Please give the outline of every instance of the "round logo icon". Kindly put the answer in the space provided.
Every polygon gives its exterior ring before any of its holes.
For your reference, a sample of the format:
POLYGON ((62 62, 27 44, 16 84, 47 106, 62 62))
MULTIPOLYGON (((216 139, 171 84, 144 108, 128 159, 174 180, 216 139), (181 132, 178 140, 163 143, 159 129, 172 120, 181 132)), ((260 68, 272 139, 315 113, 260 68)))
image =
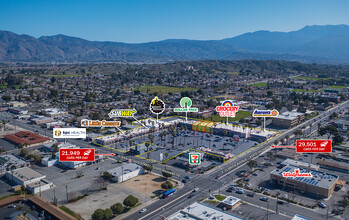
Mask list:
POLYGON ((190 108, 192 105, 192 100, 188 97, 183 97, 180 101, 180 106, 183 108, 190 108))
POLYGON ((81 122, 81 126, 87 127, 88 125, 88 120, 86 119, 82 119, 81 122))
POLYGON ((271 111, 272 116, 278 116, 278 114, 279 114, 277 110, 272 110, 274 111, 271 111))
POLYGON ((58 136, 56 137, 61 136, 61 131, 59 130, 55 130, 55 136, 58 136))
POLYGON ((151 101, 150 106, 150 111, 154 114, 162 114, 164 112, 165 108, 165 103, 160 99, 157 98, 159 97, 156 97, 151 101))

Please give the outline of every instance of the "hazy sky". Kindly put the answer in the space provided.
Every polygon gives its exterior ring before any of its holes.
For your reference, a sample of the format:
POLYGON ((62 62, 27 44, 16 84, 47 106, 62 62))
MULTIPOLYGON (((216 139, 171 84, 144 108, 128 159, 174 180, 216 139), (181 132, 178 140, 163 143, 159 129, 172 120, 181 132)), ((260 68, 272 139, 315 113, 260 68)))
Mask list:
POLYGON ((99 0, 93 1, 83 0, 0 0, 0 30, 6 30, 21 34, 27 34, 37 37, 48 35, 62 34, 84 38, 90 40, 130 42, 141 42, 156 41, 166 39, 196 39, 203 40, 229 38, 247 32, 260 30, 283 31, 290 31, 300 29, 306 25, 343 24, 349 24, 349 0, 343 0, 217 0, 106 0, 99 0))

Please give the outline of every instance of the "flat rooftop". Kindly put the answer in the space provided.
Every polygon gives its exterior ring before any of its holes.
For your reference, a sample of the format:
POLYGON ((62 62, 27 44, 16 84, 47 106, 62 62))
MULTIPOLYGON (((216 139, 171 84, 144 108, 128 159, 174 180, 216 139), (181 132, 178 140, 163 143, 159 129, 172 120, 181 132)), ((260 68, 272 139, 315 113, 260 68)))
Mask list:
POLYGON ((0 155, 0 166, 4 165, 5 163, 17 165, 15 166, 22 166, 27 164, 30 163, 18 157, 11 154, 3 154, 5 155, 0 155))
POLYGON ((277 117, 276 118, 288 120, 293 120, 298 118, 299 116, 304 115, 304 113, 296 112, 291 112, 288 111, 284 112, 277 117))
MULTIPOLYGON (((13 170, 13 176, 17 178, 18 179, 22 180, 24 182, 32 179, 41 178, 45 178, 45 175, 42 174, 28 167, 24 167, 22 168, 18 168, 20 169, 13 170)), ((8 173, 12 173, 10 170, 8 173)))
POLYGON ((294 160, 290 159, 286 159, 286 160, 281 163, 281 164, 286 166, 289 165, 297 166, 305 168, 309 168, 314 170, 318 170, 319 169, 319 165, 309 163, 301 161, 294 160))
POLYGON ((222 202, 222 203, 227 205, 232 206, 236 205, 237 203, 241 201, 241 199, 231 196, 227 196, 222 202))
POLYGON ((295 181, 297 181, 303 184, 306 184, 311 186, 315 186, 328 189, 338 180, 338 176, 333 174, 313 170, 296 166, 290 165, 288 165, 280 169, 276 169, 271 172, 271 174, 285 178, 293 179, 295 181), (284 172, 288 172, 292 173, 296 170, 294 169, 299 169, 300 173, 311 173, 313 177, 298 177, 294 178, 290 177, 283 177, 282 174, 284 172))
POLYGON ((212 207, 206 205, 198 202, 196 202, 188 206, 172 215, 165 219, 172 220, 243 220, 243 219, 228 213, 212 207))
POLYGON ((142 169, 142 166, 139 165, 134 163, 129 163, 112 169, 109 169, 108 172, 112 174, 114 176, 120 176, 122 174, 126 174, 132 172, 136 170, 138 170, 142 169))

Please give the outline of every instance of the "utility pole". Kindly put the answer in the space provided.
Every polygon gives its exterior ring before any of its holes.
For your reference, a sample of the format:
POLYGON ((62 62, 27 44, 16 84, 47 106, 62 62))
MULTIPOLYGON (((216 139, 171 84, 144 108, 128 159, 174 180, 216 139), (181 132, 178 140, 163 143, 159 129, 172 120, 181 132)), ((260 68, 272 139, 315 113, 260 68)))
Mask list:
POLYGON ((68 204, 68 189, 66 184, 66 200, 68 204))
POLYGON ((276 193, 276 213, 279 214, 278 209, 278 201, 279 197, 279 193, 280 192, 276 193))
POLYGON ((267 200, 267 215, 266 213, 267 220, 268 220, 269 210, 269 202, 267 200))
POLYGON ((329 209, 329 205, 327 208, 326 219, 327 220, 328 220, 329 209))

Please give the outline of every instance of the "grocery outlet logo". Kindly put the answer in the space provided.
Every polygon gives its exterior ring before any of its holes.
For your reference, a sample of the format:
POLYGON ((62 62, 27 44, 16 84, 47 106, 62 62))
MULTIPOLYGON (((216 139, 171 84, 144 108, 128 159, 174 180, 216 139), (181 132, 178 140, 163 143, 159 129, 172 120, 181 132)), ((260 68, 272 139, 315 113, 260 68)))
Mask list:
POLYGON ((222 117, 235 117, 236 112, 238 112, 239 108, 239 106, 234 106, 232 102, 230 101, 224 101, 222 104, 222 106, 216 106, 216 111, 220 113, 218 114, 222 117))
POLYGON ((310 173, 300 173, 300 170, 299 169, 295 169, 293 173, 289 172, 283 172, 282 175, 284 177, 289 177, 293 178, 300 177, 312 177, 312 174, 310 173))

